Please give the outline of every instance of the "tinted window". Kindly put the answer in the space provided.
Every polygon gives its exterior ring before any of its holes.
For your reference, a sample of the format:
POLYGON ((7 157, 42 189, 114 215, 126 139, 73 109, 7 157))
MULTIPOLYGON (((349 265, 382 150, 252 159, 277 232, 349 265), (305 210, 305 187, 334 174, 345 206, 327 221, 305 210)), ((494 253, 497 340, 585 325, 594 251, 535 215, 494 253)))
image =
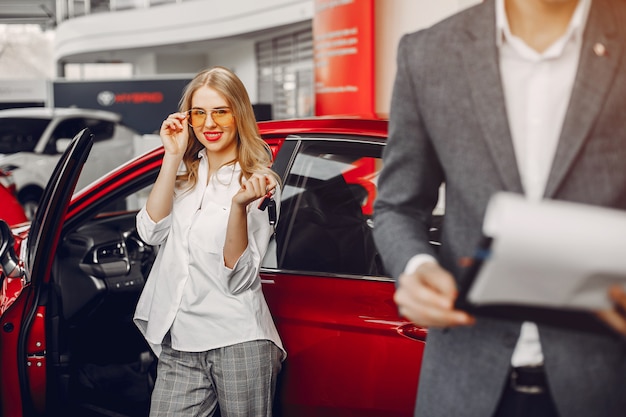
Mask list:
POLYGON ((297 155, 283 186, 281 213, 276 233, 276 262, 278 268, 301 271, 364 275, 384 275, 372 236, 372 205, 376 195, 376 180, 382 165, 381 155, 382 145, 366 144, 354 142, 340 143, 330 142, 304 142, 297 155))
MULTIPOLYGON (((0 118, 0 154, 9 154, 19 152, 32 152, 42 135, 44 131, 50 122, 48 119, 26 118, 0 118)), ((71 137, 72 137, 79 131, 76 131, 71 137)))
POLYGON ((112 139, 115 133, 116 124, 113 122, 94 119, 85 119, 86 128, 87 126, 94 136, 94 142, 102 141, 112 139))
POLYGON ((110 139, 113 137, 115 129, 115 123, 91 118, 75 117, 77 118, 71 118, 61 121, 54 130, 44 152, 50 154, 56 153, 56 140, 64 138, 64 139, 71 138, 78 132, 85 128, 89 128, 90 132, 94 135, 94 143, 97 142, 110 139))

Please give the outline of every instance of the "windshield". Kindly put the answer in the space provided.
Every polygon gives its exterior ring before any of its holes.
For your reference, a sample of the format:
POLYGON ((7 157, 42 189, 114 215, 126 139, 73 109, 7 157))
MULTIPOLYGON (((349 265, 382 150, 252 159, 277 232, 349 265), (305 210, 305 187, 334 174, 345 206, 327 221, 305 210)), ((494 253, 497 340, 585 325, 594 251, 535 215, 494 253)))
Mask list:
POLYGON ((48 119, 30 118, 0 118, 0 154, 10 154, 20 152, 33 152, 44 131, 50 122, 48 119))

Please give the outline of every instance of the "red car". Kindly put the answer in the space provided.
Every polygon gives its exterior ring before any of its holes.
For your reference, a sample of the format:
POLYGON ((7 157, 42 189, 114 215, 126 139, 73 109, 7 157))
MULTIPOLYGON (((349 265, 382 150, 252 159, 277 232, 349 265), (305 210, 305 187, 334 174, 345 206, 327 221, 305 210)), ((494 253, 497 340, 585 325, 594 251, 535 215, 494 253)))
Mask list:
MULTIPOLYGON (((281 213, 275 235, 261 268, 262 287, 288 354, 279 378, 275 416, 412 416, 426 333, 398 316, 392 297, 395 282, 385 274, 372 239, 372 208, 387 130, 387 121, 351 119, 310 119, 259 123, 261 132, 276 154, 274 168, 283 178, 281 213)), ((91 416, 147 416, 155 368, 155 358, 131 321, 136 302, 158 249, 142 243, 135 230, 135 217, 157 175, 164 151, 160 147, 124 165, 72 197, 77 177, 91 147, 90 133, 85 130, 75 138, 53 174, 31 226, 11 230, 0 221, 0 258, 2 262, 0 353, 0 415, 7 417, 38 415, 91 416)))
POLYGON ((14 225, 19 223, 26 222, 27 220, 23 207, 19 203, 16 196, 15 184, 11 177, 11 174, 5 172, 0 169, 0 218, 10 225, 14 225))

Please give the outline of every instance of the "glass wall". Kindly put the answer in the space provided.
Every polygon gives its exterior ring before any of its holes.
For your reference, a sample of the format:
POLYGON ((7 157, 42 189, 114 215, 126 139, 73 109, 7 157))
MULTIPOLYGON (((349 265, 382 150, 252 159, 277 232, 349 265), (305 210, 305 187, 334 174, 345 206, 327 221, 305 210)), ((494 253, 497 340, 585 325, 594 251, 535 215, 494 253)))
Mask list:
POLYGON ((184 1, 194 1, 192 0, 56 0, 57 18, 57 23, 67 19, 86 15, 94 13, 108 12, 122 10, 147 8, 164 4, 177 3, 181 3, 184 1))
POLYGON ((312 29, 307 29, 256 43, 256 56, 258 72, 258 95, 260 103, 272 103, 273 119, 281 119, 314 116, 314 85, 312 29))

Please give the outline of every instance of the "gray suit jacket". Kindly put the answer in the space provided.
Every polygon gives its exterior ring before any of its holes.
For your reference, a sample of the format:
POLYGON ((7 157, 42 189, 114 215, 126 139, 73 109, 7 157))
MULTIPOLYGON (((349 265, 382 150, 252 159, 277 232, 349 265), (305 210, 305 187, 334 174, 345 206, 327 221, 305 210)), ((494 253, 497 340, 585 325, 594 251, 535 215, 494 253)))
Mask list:
MULTIPOLYGON (((460 279, 459 258, 472 255, 480 237, 486 205, 491 195, 501 190, 523 193, 508 125, 495 41, 495 2, 488 0, 428 29, 402 37, 398 52, 398 70, 392 99, 389 139, 384 156, 384 167, 379 180, 379 193, 375 206, 375 238, 387 269, 395 277, 399 276, 407 261, 417 253, 434 253, 428 242, 429 221, 440 183, 446 183, 446 212, 442 232, 442 245, 437 256, 441 264, 460 279)), ((594 0, 587 23, 577 76, 544 197, 626 209, 626 11, 626 2, 619 0, 594 0), (596 42, 604 45, 607 52, 603 57, 593 53, 596 42)), ((472 327, 430 330, 421 372, 416 415, 428 417, 439 416, 485 417, 492 415, 505 383, 513 350, 519 334, 521 322, 482 318, 472 327)), ((626 345, 625 340, 547 326, 539 326, 548 380, 561 416, 626 416, 626 345)))

